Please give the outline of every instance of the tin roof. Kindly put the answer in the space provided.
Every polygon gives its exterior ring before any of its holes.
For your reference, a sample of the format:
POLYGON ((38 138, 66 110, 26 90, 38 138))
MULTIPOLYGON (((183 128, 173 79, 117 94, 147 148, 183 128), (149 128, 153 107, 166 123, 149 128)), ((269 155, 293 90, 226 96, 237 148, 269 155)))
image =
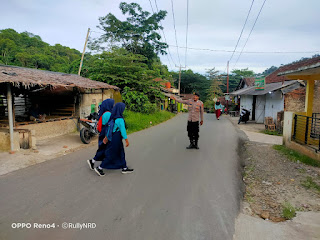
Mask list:
POLYGON ((290 80, 292 81, 285 81, 282 85, 282 82, 278 82, 274 83, 266 84, 264 90, 256 90, 256 87, 254 86, 249 87, 238 90, 231 93, 229 94, 232 95, 264 95, 270 92, 288 87, 289 86, 296 84, 300 85, 299 81, 295 80, 290 80))
POLYGON ((298 69, 302 69, 305 67, 312 66, 320 63, 320 56, 318 56, 316 57, 300 61, 279 67, 278 69, 267 76, 266 77, 266 83, 280 82, 289 80, 289 78, 281 73, 285 73, 297 70, 298 69))

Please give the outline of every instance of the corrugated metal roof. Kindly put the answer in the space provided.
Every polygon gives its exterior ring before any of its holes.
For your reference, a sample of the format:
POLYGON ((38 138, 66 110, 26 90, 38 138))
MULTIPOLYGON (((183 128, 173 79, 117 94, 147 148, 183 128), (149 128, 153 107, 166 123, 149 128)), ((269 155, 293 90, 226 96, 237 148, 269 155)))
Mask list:
POLYGON ((319 72, 320 66, 320 62, 317 63, 312 65, 305 66, 295 69, 283 72, 278 73, 278 76, 287 75, 294 74, 298 74, 305 71, 313 69, 318 69, 318 73, 319 72))
POLYGON ((238 90, 234 92, 230 93, 230 95, 264 95, 270 92, 287 87, 298 82, 299 83, 297 80, 293 80, 291 81, 285 81, 282 85, 282 82, 278 82, 274 83, 266 84, 264 90, 256 90, 255 86, 250 87, 238 90))
POLYGON ((266 83, 280 82, 289 80, 289 78, 287 78, 287 76, 280 74, 282 73, 294 71, 298 69, 303 69, 301 68, 306 67, 320 63, 320 56, 318 56, 316 57, 300 61, 282 66, 278 68, 278 69, 267 76, 266 77, 266 83))
POLYGON ((112 89, 119 90, 118 86, 113 86, 103 82, 95 81, 73 74, 69 74, 35 69, 4 65, 0 65, 0 83, 11 83, 18 87, 23 86, 21 87, 28 88, 38 86, 42 87, 47 86, 60 87, 71 88, 76 87, 84 89, 112 89))

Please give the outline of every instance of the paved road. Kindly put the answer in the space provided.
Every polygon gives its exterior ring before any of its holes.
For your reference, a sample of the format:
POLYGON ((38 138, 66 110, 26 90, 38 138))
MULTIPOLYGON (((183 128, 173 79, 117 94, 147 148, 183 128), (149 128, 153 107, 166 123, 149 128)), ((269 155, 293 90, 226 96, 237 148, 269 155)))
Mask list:
POLYGON ((165 123, 129 136, 131 145, 126 152, 129 165, 135 168, 135 173, 124 175, 118 170, 109 171, 104 177, 100 177, 88 168, 86 160, 94 154, 95 148, 84 149, 74 153, 5 175, 0 177, 0 239, 25 239, 66 239, 155 240, 230 240, 234 232, 234 221, 239 209, 240 187, 239 163, 237 152, 238 137, 235 128, 227 119, 215 120, 212 115, 205 115, 205 120, 200 132, 199 150, 185 150, 188 143, 186 128, 187 115, 180 115, 165 123), (56 229, 11 229, 11 223, 55 223, 56 229), (96 229, 61 229, 62 222, 73 223, 96 223, 96 229))

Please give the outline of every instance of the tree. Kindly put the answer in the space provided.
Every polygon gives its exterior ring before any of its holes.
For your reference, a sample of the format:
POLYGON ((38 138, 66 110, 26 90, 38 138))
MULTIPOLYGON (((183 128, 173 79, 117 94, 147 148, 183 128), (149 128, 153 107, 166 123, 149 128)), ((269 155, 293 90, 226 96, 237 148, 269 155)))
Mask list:
POLYGON ((10 39, 0 39, 0 47, 1 59, 7 66, 8 64, 8 63, 14 59, 15 52, 17 48, 17 47, 14 41, 10 39))
POLYGON ((274 66, 270 66, 272 67, 266 69, 262 74, 262 75, 267 76, 278 69, 278 68, 274 66))
MULTIPOLYGON (((195 73, 190 69, 186 70, 182 70, 181 73, 181 93, 184 93, 188 94, 192 93, 196 91, 200 93, 200 99, 204 102, 207 98, 208 93, 207 90, 210 86, 210 82, 205 76, 198 73, 195 73)), ((179 72, 172 72, 172 76, 175 80, 174 84, 175 84, 176 88, 178 86, 179 72)))
POLYGON ((222 96, 223 94, 222 90, 221 90, 220 86, 223 85, 222 81, 219 75, 218 74, 219 71, 215 70, 215 68, 211 68, 213 69, 209 69, 206 73, 207 73, 207 77, 211 82, 210 88, 206 91, 208 91, 208 96, 209 100, 213 100, 216 97, 222 96))
POLYGON ((166 54, 165 49, 169 46, 165 43, 160 41, 162 36, 157 31, 162 28, 159 24, 165 17, 167 13, 166 11, 160 11, 151 15, 148 11, 143 11, 140 5, 136 3, 129 3, 121 2, 119 7, 124 15, 127 14, 129 15, 124 22, 120 20, 110 13, 103 17, 99 18, 100 25, 99 28, 105 32, 101 37, 90 42, 88 47, 94 50, 99 50, 103 49, 102 44, 109 42, 113 44, 116 42, 120 42, 122 47, 133 53, 145 56, 149 66, 151 66, 152 60, 157 57, 157 54, 166 54))
POLYGON ((231 74, 237 75, 243 77, 253 77, 255 75, 254 71, 250 70, 247 68, 243 69, 235 69, 231 71, 233 73, 231 74))
POLYGON ((123 48, 118 48, 114 47, 111 51, 105 52, 93 56, 88 63, 83 66, 83 76, 88 77, 94 80, 105 82, 109 84, 118 86, 122 89, 129 87, 133 91, 137 91, 147 95, 151 102, 155 102, 157 98, 161 97, 161 94, 159 90, 159 83, 153 81, 154 71, 150 70, 144 62, 146 59, 143 55, 134 54, 123 48))
POLYGON ((7 65, 15 65, 19 66, 43 69, 47 70, 71 73, 74 69, 71 66, 74 61, 80 62, 81 53, 74 49, 57 44, 55 46, 51 46, 47 43, 42 41, 41 37, 33 34, 29 32, 25 32, 19 33, 12 29, 5 29, 0 31, 0 61, 7 65))

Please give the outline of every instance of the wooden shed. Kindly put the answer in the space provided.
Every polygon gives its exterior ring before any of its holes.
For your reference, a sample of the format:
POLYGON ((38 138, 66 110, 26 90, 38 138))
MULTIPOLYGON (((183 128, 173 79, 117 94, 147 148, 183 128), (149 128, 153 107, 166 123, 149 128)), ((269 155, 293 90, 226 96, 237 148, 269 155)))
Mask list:
POLYGON ((121 102, 120 88, 101 82, 95 81, 73 74, 69 74, 12 66, 0 65, 0 150, 16 150, 20 148, 29 148, 35 145, 36 139, 41 139, 61 135, 75 131, 78 117, 84 117, 97 110, 100 103, 107 98, 114 98, 116 102, 121 102), (30 120, 30 108, 36 103, 46 116, 45 119, 30 120))

